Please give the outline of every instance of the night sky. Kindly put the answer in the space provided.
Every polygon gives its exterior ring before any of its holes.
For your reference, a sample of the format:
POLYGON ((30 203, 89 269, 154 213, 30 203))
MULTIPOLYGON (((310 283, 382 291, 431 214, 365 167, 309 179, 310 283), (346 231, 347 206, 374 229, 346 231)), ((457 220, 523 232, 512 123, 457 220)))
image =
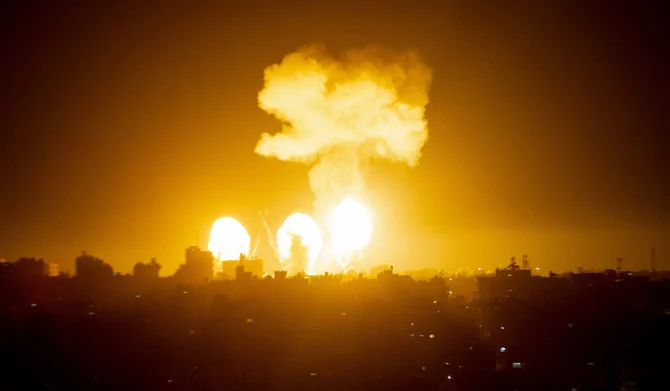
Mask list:
MULTIPOLYGON (((368 181, 376 227, 369 254, 372 264, 391 263, 402 269, 426 267, 448 268, 505 266, 512 255, 528 254, 532 264, 547 270, 614 267, 616 257, 624 257, 624 268, 648 269, 651 245, 656 246, 657 267, 670 267, 670 177, 668 45, 668 13, 659 2, 502 2, 411 2, 220 2, 217 6, 162 1, 58 2, 2 2, 0 140, 0 257, 11 261, 27 255, 52 260, 73 271, 74 257, 83 250, 109 261, 118 271, 129 272, 134 263, 156 257, 168 275, 183 261, 185 247, 196 243, 206 247, 209 226, 224 214, 238 218, 255 238, 261 226, 257 211, 268 208, 270 224, 276 227, 294 210, 310 211, 313 200, 307 177, 308 167, 258 156, 253 151, 261 133, 278 131, 281 124, 258 108, 257 95, 263 85, 263 69, 306 43, 323 43, 333 53, 370 44, 417 50, 435 73, 427 115, 431 135, 417 169, 378 161, 371 166, 368 181)), ((265 245, 261 255, 271 254, 265 245)))

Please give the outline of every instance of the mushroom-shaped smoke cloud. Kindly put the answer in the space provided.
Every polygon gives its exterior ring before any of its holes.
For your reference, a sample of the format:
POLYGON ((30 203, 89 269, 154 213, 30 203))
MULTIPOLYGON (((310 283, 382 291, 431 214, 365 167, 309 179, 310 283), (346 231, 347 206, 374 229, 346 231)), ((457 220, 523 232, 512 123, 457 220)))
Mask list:
POLYGON ((432 73, 416 54, 409 52, 400 54, 378 47, 350 51, 338 59, 330 57, 321 46, 310 46, 288 55, 279 63, 265 69, 265 85, 258 97, 260 107, 284 123, 281 132, 274 134, 263 133, 256 147, 256 154, 313 165, 310 171, 310 185, 316 197, 315 207, 322 210, 340 201, 347 195, 360 193, 364 186, 363 168, 373 157, 403 162, 411 166, 417 165, 428 134, 425 112, 432 73))

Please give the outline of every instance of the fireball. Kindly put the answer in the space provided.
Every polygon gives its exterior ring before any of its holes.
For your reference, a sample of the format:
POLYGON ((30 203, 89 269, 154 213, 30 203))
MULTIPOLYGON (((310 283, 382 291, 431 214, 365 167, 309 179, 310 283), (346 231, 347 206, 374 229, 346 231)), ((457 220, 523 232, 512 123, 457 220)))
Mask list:
POLYGON ((372 232, 372 217, 367 207, 358 201, 352 198, 346 198, 333 210, 330 223, 331 245, 331 249, 335 256, 339 266, 347 268, 353 257, 357 256, 370 243, 372 232))
POLYGON ((307 273, 311 274, 313 268, 322 249, 322 234, 320 229, 313 219, 307 214, 303 213, 294 213, 287 217, 277 233, 278 249, 282 264, 291 258, 291 246, 293 237, 298 236, 301 240, 303 245, 307 247, 307 256, 308 258, 307 273))
POLYGON ((241 254, 248 255, 250 247, 250 236, 242 224, 232 217, 225 217, 217 220, 213 223, 210 233, 210 238, 208 246, 209 251, 211 251, 215 258, 221 261, 232 260, 238 260, 241 254))

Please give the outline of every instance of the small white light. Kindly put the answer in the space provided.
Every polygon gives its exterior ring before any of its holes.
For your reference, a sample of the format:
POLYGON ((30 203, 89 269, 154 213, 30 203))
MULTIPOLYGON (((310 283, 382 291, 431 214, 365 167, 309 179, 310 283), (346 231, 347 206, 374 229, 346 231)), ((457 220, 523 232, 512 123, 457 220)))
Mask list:
POLYGON ((427 367, 425 366, 423 366, 421 367, 422 371, 426 371, 427 369, 427 367))
POLYGON ((434 334, 430 334, 429 337, 430 339, 434 339, 435 337, 435 335, 434 334))
POLYGON ((505 352, 506 350, 506 348, 505 347, 501 347, 500 350, 500 352, 505 352))
POLYGON ((447 378, 449 380, 453 379, 452 378, 451 375, 448 375, 447 378))
POLYGON ((36 303, 32 303, 31 306, 31 307, 35 307, 38 305, 36 303))
POLYGON ((505 327, 503 326, 500 327, 501 330, 505 330, 505 327))

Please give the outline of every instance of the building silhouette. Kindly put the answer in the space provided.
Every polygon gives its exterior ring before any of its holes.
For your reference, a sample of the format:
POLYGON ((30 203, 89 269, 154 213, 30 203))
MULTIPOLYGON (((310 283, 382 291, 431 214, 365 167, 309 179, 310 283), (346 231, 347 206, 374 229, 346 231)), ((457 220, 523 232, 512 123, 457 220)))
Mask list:
POLYGON ((84 251, 80 256, 76 258, 75 262, 76 272, 76 277, 81 280, 93 281, 113 277, 113 267, 102 260, 86 253, 84 251))
POLYGON ((156 258, 152 258, 150 262, 145 264, 146 263, 139 262, 134 266, 133 271, 133 275, 138 278, 143 279, 158 279, 161 266, 156 260, 156 258))
POLYGON ((202 283, 213 279, 214 271, 213 272, 214 262, 214 258, 211 252, 202 250, 199 246, 192 246, 186 249, 186 256, 185 263, 180 266, 174 276, 178 281, 192 283, 202 283))
MULTIPOLYGON (((250 273, 250 276, 259 278, 264 275, 263 260, 256 258, 247 258, 244 254, 240 254, 240 260, 229 260, 221 262, 221 272, 218 277, 221 279, 238 279, 238 272, 250 273)), ((244 274, 240 274, 241 277, 244 274)))

